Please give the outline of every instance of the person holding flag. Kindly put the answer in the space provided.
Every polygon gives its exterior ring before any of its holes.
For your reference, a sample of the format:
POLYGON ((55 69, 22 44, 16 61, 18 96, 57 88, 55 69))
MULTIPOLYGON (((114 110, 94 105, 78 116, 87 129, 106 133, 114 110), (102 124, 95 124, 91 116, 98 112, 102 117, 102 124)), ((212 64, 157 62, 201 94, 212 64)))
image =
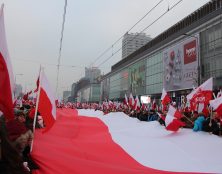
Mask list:
POLYGON ((164 88, 163 87, 161 98, 161 102, 163 106, 162 109, 164 111, 168 110, 167 109, 168 104, 172 103, 171 102, 171 99, 168 95, 164 88))
POLYGON ((40 75, 38 79, 39 80, 38 93, 36 105, 35 116, 33 126, 34 127, 33 131, 35 128, 37 113, 38 112, 40 112, 44 122, 45 128, 44 132, 48 131, 53 125, 56 119, 56 100, 52 91, 51 87, 45 74, 42 68, 40 68, 40 75))

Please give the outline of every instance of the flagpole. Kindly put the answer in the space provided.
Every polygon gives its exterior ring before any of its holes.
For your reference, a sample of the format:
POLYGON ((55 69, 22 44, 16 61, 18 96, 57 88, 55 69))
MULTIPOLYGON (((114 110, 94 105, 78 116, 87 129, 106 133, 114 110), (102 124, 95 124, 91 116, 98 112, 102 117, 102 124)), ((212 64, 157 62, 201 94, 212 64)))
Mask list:
POLYGON ((214 108, 210 107, 210 121, 209 125, 211 128, 212 124, 212 117, 213 111, 212 113, 213 109, 214 108))
POLYGON ((41 73, 42 75, 41 71, 43 71, 43 69, 40 64, 39 78, 39 82, 38 91, 36 103, 35 114, 33 122, 33 139, 31 144, 30 153, 32 151, 33 147, 34 136, 35 130, 36 121, 38 110, 39 101, 40 95, 41 81, 41 73))
POLYGON ((188 118, 188 117, 183 114, 183 118, 184 117, 193 124, 194 122, 188 118))

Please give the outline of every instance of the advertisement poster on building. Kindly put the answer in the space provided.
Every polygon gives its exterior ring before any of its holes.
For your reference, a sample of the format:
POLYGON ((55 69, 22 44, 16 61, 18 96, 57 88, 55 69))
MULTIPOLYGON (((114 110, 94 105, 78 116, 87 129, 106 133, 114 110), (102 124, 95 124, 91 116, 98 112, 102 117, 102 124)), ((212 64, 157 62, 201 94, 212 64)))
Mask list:
POLYGON ((128 69, 124 69, 126 70, 121 71, 121 80, 120 84, 121 88, 122 91, 126 91, 128 88, 128 78, 129 76, 128 69))
POLYGON ((138 95, 142 94, 144 92, 145 80, 145 60, 143 60, 136 63, 129 67, 129 81, 131 92, 135 95, 137 94, 138 95))
POLYGON ((193 36, 178 44, 163 51, 163 66, 164 71, 163 84, 164 88, 168 91, 187 89, 194 87, 192 86, 197 86, 198 80, 198 42, 199 38, 197 36, 193 36))

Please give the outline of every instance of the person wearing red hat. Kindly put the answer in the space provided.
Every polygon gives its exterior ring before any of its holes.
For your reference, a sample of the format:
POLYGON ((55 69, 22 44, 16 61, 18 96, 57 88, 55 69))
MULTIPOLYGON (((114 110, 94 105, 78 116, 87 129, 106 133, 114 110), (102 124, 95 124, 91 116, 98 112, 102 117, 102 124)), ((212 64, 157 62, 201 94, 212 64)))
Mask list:
MULTIPOLYGON (((8 174, 26 174, 30 173, 28 169, 23 165, 23 160, 21 154, 16 150, 14 146, 8 138, 5 128, 5 123, 3 119, 1 119, 0 122, 0 140, 1 144, 0 145, 0 149, 1 153, 0 154, 0 169, 1 173, 8 174)), ((11 136, 12 139, 16 138, 14 137, 16 136, 11 136)))

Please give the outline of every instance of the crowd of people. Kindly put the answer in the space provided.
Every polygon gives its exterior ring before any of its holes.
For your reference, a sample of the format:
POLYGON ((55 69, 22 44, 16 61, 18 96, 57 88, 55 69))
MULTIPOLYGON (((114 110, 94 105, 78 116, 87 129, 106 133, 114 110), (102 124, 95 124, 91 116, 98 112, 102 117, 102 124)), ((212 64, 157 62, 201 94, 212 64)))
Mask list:
MULTIPOLYGON (((101 105, 93 103, 91 104, 79 104, 78 109, 92 109, 99 110, 104 112, 104 114, 107 114, 111 112, 123 112, 130 117, 133 117, 138 119, 141 121, 158 121, 160 124, 165 126, 165 118, 167 114, 168 109, 163 110, 155 108, 151 108, 149 109, 146 107, 142 107, 139 109, 135 109, 135 110, 128 106, 123 103, 118 103, 117 106, 112 105, 107 107, 107 104, 105 107, 101 105)), ((222 136, 222 116, 218 115, 219 114, 215 111, 210 112, 212 111, 198 113, 197 111, 189 111, 187 108, 182 111, 181 112, 183 116, 181 119, 185 124, 184 128, 188 128, 193 129, 194 132, 201 131, 209 132, 210 134, 214 134, 220 136, 222 136)))
MULTIPOLYGON (((0 116, 0 137, 1 142, 0 147, 1 145, 0 158, 0 171, 6 174, 22 174, 31 173, 32 170, 38 169, 38 165, 33 161, 30 154, 30 150, 32 145, 33 135, 33 124, 35 112, 35 105, 31 104, 23 104, 22 106, 18 105, 14 107, 14 119, 6 122, 4 115, 0 116)), ((43 128, 44 124, 42 118, 38 112, 37 114, 36 128, 43 128)))
MULTIPOLYGON (((12 174, 30 173, 34 170, 39 168, 37 164, 33 161, 30 154, 30 150, 32 145, 33 135, 33 124, 35 116, 36 109, 34 104, 26 103, 22 105, 18 105, 14 108, 14 112, 15 118, 12 120, 6 121, 3 114, 0 118, 1 151, 0 155, 1 159, 0 168, 6 174, 12 174)), ((167 114, 167 110, 160 110, 153 108, 148 109, 147 106, 135 109, 129 107, 123 103, 112 103, 113 104, 81 103, 60 103, 56 106, 60 108, 83 109, 88 109, 99 110, 103 112, 105 117, 109 112, 123 112, 130 117, 136 118, 142 121, 158 121, 161 125, 165 126, 165 118, 167 114)), ((191 128, 194 132, 199 131, 205 131, 215 135, 222 136, 222 117, 217 114, 217 112, 208 113, 208 115, 205 113, 198 113, 197 111, 191 112, 187 111, 183 111, 183 116, 181 119, 185 124, 184 128, 191 128)), ((37 129, 44 128, 44 121, 40 113, 37 111, 36 123, 35 128, 37 129)))

